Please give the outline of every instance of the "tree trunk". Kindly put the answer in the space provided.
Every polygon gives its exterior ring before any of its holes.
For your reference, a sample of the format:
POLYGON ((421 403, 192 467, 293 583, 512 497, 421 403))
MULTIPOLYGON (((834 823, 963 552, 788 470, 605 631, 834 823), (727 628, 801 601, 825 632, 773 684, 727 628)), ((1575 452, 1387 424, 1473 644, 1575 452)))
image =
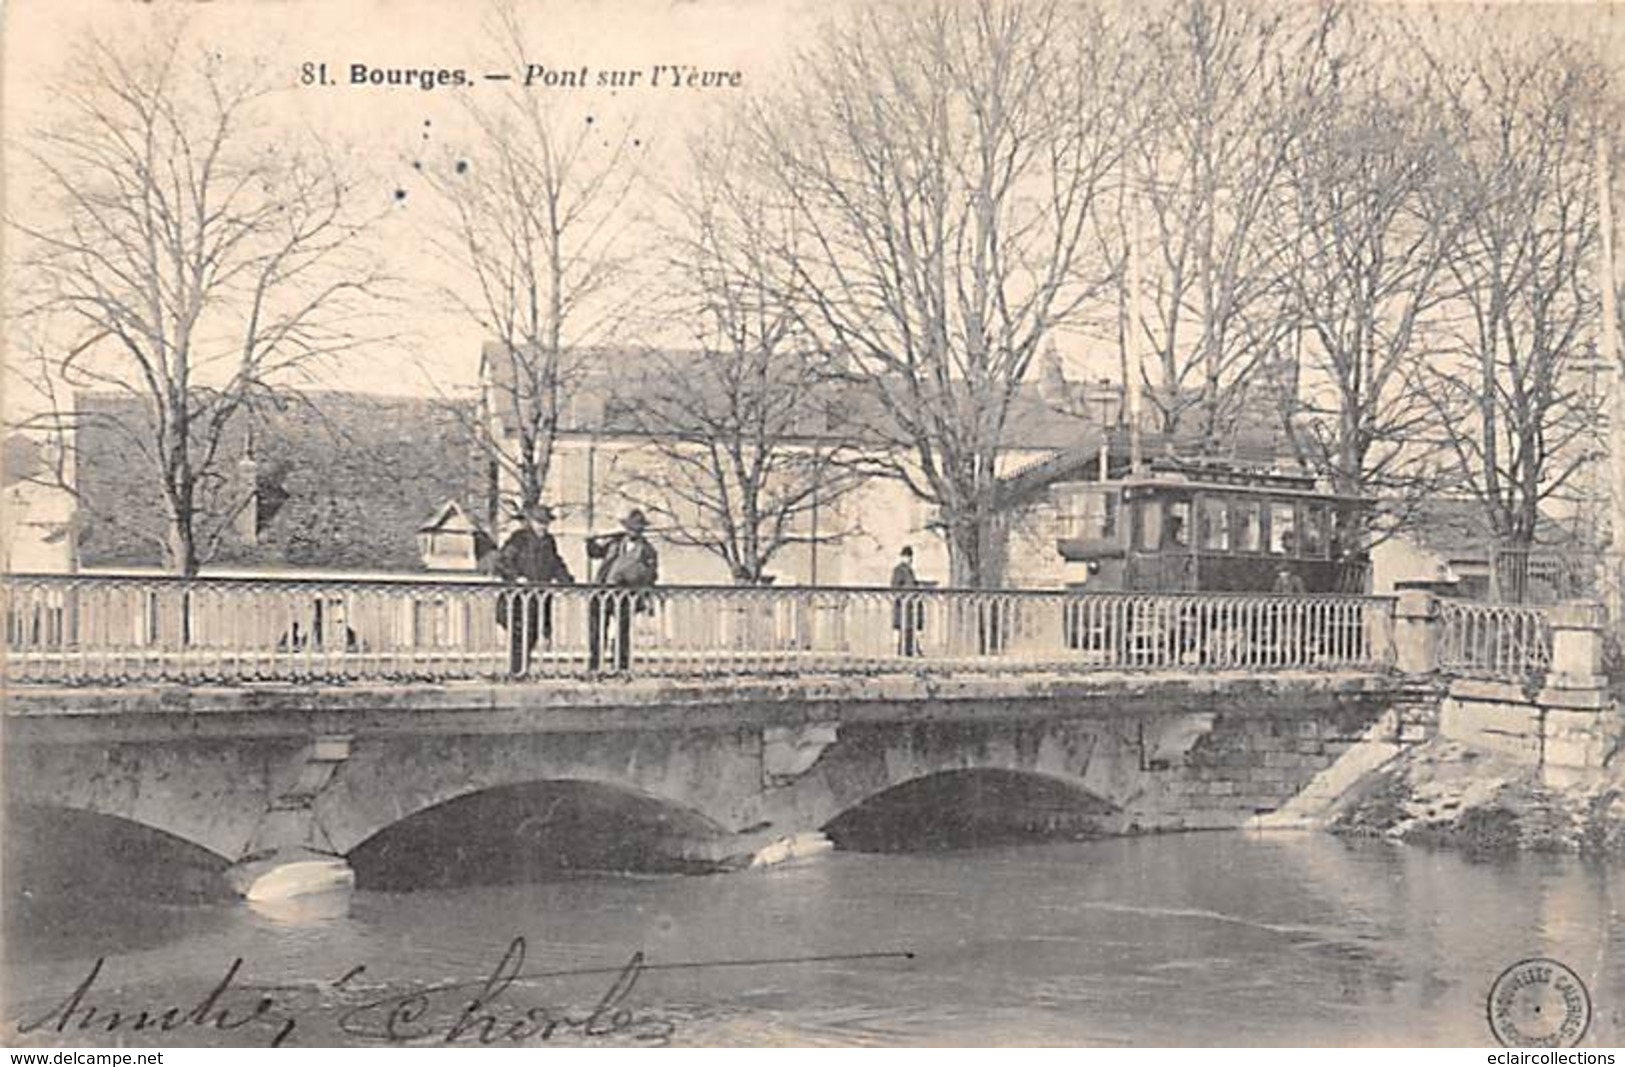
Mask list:
POLYGON ((963 517, 949 523, 947 533, 950 563, 950 585, 957 588, 989 589, 1000 587, 1002 575, 998 573, 998 554, 996 550, 994 522, 991 514, 983 513, 963 517))
POLYGON ((172 573, 187 577, 196 576, 199 566, 194 532, 188 516, 171 515, 166 541, 167 562, 172 573))
POLYGON ((543 496, 543 488, 539 474, 533 462, 527 459, 522 468, 520 476, 520 491, 518 505, 521 510, 529 510, 540 504, 543 496))

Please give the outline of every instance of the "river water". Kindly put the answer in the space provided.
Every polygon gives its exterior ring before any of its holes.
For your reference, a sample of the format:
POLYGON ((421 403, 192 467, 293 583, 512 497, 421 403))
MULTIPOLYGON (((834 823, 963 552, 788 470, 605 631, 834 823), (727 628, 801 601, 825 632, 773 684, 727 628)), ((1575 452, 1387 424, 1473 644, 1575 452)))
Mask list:
POLYGON ((1556 956, 1585 978, 1596 1010, 1586 1045, 1625 1041, 1625 877, 1625 869, 1547 855, 1477 861, 1458 853, 1312 835, 1205 833, 913 854, 836 853, 770 871, 708 876, 581 876, 542 884, 398 892, 356 891, 345 908, 317 900, 307 914, 262 914, 243 904, 95 906, 71 921, 40 921, 8 938, 6 1018, 29 1029, 23 1043, 258 1044, 318 1045, 401 1040, 415 1044, 496 1042, 717 1045, 1082 1044, 1488 1044, 1485 995, 1499 972, 1526 956, 1556 956), (134 1030, 134 1013, 169 1009, 174 1031, 134 1030), (210 1000, 236 958, 244 962, 210 1000), (95 1009, 91 1031, 76 1028, 95 1009))

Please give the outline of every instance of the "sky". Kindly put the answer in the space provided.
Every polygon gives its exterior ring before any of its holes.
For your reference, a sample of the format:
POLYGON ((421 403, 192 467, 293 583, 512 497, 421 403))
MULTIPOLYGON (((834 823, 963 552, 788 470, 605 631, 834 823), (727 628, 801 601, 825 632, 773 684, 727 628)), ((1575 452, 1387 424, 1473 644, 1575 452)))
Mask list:
MULTIPOLYGON (((410 164, 437 153, 454 152, 467 133, 459 95, 501 91, 481 75, 497 72, 488 43, 485 6, 477 0, 226 0, 200 4, 138 3, 133 0, 13 0, 5 5, 0 40, 0 110, 8 216, 36 220, 35 180, 21 151, 31 130, 53 118, 53 85, 73 75, 75 51, 91 26, 116 37, 144 32, 181 10, 193 39, 225 53, 233 63, 263 64, 281 131, 307 128, 351 153, 363 194, 387 210, 376 236, 391 271, 405 281, 390 312, 395 340, 323 373, 322 385, 388 393, 424 393, 470 387, 476 376, 480 331, 440 295, 451 266, 431 246, 435 205, 410 164), (352 63, 374 68, 466 70, 474 82, 466 89, 346 85, 352 63), (305 64, 327 63, 331 86, 301 86, 305 64)), ((628 129, 639 139, 639 165, 652 177, 680 181, 684 141, 721 114, 773 89, 788 74, 797 46, 842 0, 535 0, 519 4, 528 33, 527 60, 554 70, 600 72, 680 65, 740 73, 738 88, 691 90, 644 85, 623 89, 541 88, 562 112, 595 116, 606 137, 628 129)), ((1614 55, 1625 55, 1625 3, 1555 4, 1500 4, 1501 15, 1533 32, 1577 31, 1610 44, 1614 55)), ((1472 4, 1440 4, 1444 26, 1469 26, 1481 16, 1472 4)), ((23 399, 12 374, 3 410, 13 416, 23 399)))
MULTIPOLYGON (((241 63, 263 63, 277 120, 289 131, 305 127, 351 154, 363 195, 387 211, 376 234, 388 271, 400 279, 391 311, 393 342, 325 372, 323 384, 376 392, 415 393, 474 384, 480 331, 440 293, 448 264, 430 247, 436 205, 411 163, 455 153, 467 134, 461 92, 474 96, 502 91, 481 75, 505 70, 489 45, 487 11, 477 0, 224 0, 184 7, 191 37, 241 63), (409 70, 464 69, 474 82, 468 88, 348 85, 351 65, 409 70), (302 86, 305 65, 326 62, 332 86, 302 86)), ((640 71, 645 84, 625 89, 540 88, 566 117, 593 115, 607 138, 628 130, 639 142, 636 164, 655 177, 667 177, 682 166, 685 138, 780 77, 799 37, 809 32, 828 3, 739 0, 603 0, 596 2, 532 2, 519 5, 529 34, 526 61, 559 71, 640 71), (656 64, 739 73, 738 87, 681 89, 646 84, 656 64)), ((39 222, 35 178, 24 151, 30 131, 52 120, 54 83, 70 76, 87 26, 116 37, 144 32, 180 7, 118 0, 14 0, 4 8, 0 94, 8 214, 39 222)), ((21 394, 13 374, 6 409, 14 415, 21 394)))

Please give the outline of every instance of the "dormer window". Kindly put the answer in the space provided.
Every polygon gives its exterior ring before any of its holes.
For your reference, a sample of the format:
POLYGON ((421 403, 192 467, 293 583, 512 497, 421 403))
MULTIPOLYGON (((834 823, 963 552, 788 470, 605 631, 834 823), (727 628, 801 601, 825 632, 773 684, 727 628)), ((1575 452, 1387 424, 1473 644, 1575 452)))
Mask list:
POLYGON ((421 563, 428 570, 471 572, 478 570, 481 560, 491 546, 491 538, 473 521, 457 501, 447 501, 415 532, 421 563))

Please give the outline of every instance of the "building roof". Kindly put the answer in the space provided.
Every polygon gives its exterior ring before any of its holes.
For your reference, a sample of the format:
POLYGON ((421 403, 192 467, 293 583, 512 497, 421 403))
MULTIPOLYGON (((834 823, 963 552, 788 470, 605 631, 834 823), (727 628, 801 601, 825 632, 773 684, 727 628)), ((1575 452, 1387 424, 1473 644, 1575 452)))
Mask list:
MULTIPOLYGON (((638 434, 644 431, 632 413, 641 398, 658 394, 671 373, 683 374, 685 366, 696 369, 683 379, 690 389, 720 387, 715 375, 706 373, 699 350, 658 350, 601 347, 574 351, 568 359, 574 368, 568 402, 562 407, 560 433, 638 434)), ((1006 423, 1006 447, 1017 450, 1074 448, 1085 439, 1093 415, 1088 405, 1077 403, 1072 389, 1058 391, 1053 383, 1036 377, 1019 385, 1010 403, 1006 423)), ((886 421, 877 400, 860 386, 848 383, 838 387, 842 398, 835 406, 848 417, 843 418, 810 407, 793 430, 796 437, 850 439, 853 424, 876 426, 886 421)), ((481 347, 482 380, 488 380, 492 392, 502 399, 494 413, 507 431, 512 429, 516 368, 502 342, 487 342, 481 347)), ((531 401, 521 382, 517 399, 521 407, 531 401)), ((719 393, 717 404, 726 403, 719 393)))
POLYGON ((466 519, 466 514, 456 501, 446 501, 416 528, 418 533, 442 530, 452 518, 466 519))
POLYGON ((449 530, 455 532, 479 532, 479 525, 468 514, 466 509, 458 500, 447 500, 417 527, 417 532, 422 533, 449 530))
MULTIPOLYGON (((1455 497, 1434 497, 1419 504, 1407 523, 1401 536, 1447 560, 1465 561, 1487 559, 1496 540, 1481 503, 1475 499, 1455 497)), ((1573 544, 1573 532, 1544 514, 1538 522, 1536 544, 1542 548, 1561 548, 1573 544)))
MULTIPOLYGON (((458 501, 472 514, 471 503, 482 499, 483 469, 470 431, 472 407, 453 408, 431 400, 319 391, 233 428, 215 465, 221 477, 205 489, 202 504, 211 526, 232 500, 240 499, 249 476, 254 480, 258 501, 254 544, 230 535, 210 562, 220 566, 243 565, 409 571, 422 569, 415 535, 427 510, 438 501, 458 501)), ((160 563, 163 509, 155 469, 111 424, 94 419, 78 433, 78 482, 85 506, 80 552, 84 566, 148 566, 160 563)), ((81 402, 137 426, 144 419, 138 401, 105 394, 81 402)))

